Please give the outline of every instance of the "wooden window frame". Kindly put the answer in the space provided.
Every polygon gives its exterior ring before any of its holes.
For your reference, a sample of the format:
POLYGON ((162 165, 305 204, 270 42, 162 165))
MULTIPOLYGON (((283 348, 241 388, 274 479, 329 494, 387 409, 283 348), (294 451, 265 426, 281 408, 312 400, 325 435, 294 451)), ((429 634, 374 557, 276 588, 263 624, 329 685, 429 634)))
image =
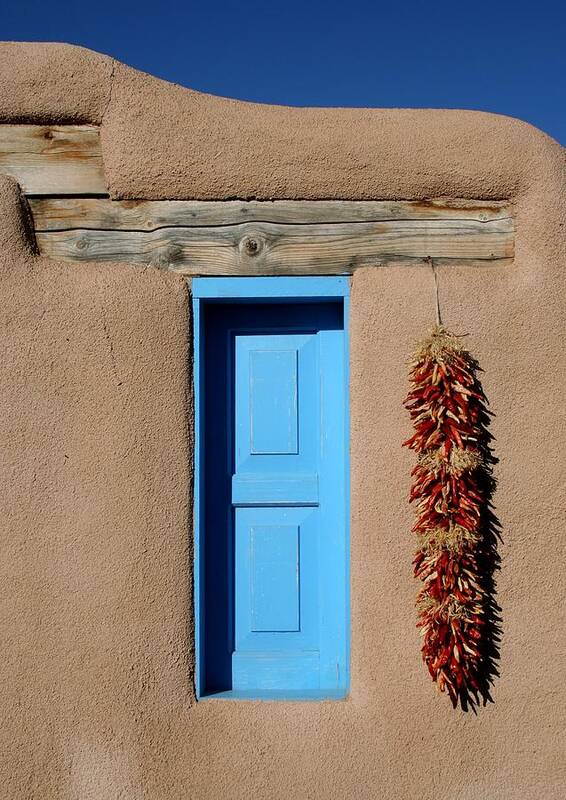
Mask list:
POLYGON ((192 280, 194 371, 194 418, 195 422, 193 527, 194 549, 195 689, 197 700, 229 699, 234 700, 317 700, 342 699, 348 695, 350 684, 350 572, 349 537, 350 515, 349 402, 349 279, 345 277, 298 277, 240 278, 202 278, 192 280), (202 396, 204 364, 203 307, 209 303, 254 303, 327 301, 338 300, 343 304, 344 345, 345 349, 344 396, 345 423, 344 438, 344 505, 342 509, 345 538, 345 603, 344 638, 338 645, 343 648, 345 669, 336 691, 314 692, 305 691, 276 693, 254 692, 252 696, 234 690, 217 694, 207 694, 203 674, 204 643, 203 628, 206 610, 204 606, 204 559, 202 542, 205 532, 203 513, 204 506, 203 453, 205 410, 202 396))

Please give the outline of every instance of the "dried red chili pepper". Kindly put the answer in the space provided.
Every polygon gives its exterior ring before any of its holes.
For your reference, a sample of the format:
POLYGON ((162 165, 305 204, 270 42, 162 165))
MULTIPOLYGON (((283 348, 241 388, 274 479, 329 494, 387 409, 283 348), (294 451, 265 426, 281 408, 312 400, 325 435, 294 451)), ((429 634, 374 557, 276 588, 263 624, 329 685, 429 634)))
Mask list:
POLYGON ((480 421, 486 416, 485 398, 477 377, 478 365, 459 340, 437 324, 418 348, 411 364, 410 379, 411 387, 404 404, 413 423, 414 433, 403 445, 415 451, 420 459, 411 472, 413 480, 409 501, 416 502, 416 520, 413 530, 417 536, 418 545, 413 563, 415 576, 423 583, 417 596, 418 626, 423 637, 422 657, 433 679, 441 691, 447 691, 454 706, 463 695, 477 691, 482 656, 477 643, 481 643, 485 598, 477 568, 475 554, 481 535, 482 506, 486 502, 478 475, 484 464, 479 442, 483 441, 480 421))

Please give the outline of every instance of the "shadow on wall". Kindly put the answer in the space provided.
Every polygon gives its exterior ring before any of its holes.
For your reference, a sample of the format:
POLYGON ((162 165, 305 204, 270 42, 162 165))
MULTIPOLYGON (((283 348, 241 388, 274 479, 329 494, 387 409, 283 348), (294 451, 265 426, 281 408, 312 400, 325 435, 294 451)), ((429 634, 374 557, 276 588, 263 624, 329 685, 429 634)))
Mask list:
MULTIPOLYGON (((476 476, 478 487, 483 498, 481 513, 481 527, 482 535, 476 551, 479 582, 484 595, 484 609, 485 621, 482 639, 480 641, 481 662, 477 677, 479 689, 475 696, 465 692, 460 695, 460 702, 464 711, 471 710, 475 712, 480 703, 485 706, 489 702, 494 702, 490 691, 495 681, 499 676, 500 645, 502 634, 502 625, 501 610, 496 598, 496 574, 500 567, 501 559, 498 550, 498 545, 503 542, 501 534, 501 525, 496 515, 493 499, 497 483, 492 471, 498 461, 494 453, 492 445, 494 438, 489 429, 491 418, 495 416, 489 409, 489 402, 478 379, 476 387, 485 402, 484 411, 479 420, 482 436, 479 446, 483 459, 483 465, 476 476)), ((476 365, 477 372, 481 372, 481 367, 476 365)))

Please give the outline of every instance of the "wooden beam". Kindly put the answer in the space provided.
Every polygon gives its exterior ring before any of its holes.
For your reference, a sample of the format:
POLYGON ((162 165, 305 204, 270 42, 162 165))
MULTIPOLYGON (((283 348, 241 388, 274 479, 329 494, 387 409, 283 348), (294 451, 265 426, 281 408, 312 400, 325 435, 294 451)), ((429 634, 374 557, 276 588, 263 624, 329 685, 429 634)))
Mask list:
POLYGON ((57 259, 75 261, 122 261, 159 266, 187 275, 283 275, 348 273, 361 266, 420 260, 430 256, 440 260, 470 264, 512 260, 514 244, 514 219, 507 203, 447 200, 382 202, 302 201, 209 203, 173 201, 149 202, 97 200, 45 200, 32 201, 38 245, 42 254, 57 259))
POLYGON ((30 201, 37 230, 42 232, 83 228, 96 229, 151 231, 166 227, 194 227, 238 224, 244 222, 263 222, 304 224, 317 223, 350 223, 396 220, 428 220, 443 219, 484 222, 509 219, 512 215, 509 204, 503 201, 459 200, 448 198, 413 201, 169 201, 119 201, 77 197, 64 199, 38 198, 30 201))
POLYGON ((98 127, 83 125, 79 126, 71 125, 56 126, 52 125, 0 125, 0 172, 15 177, 27 195, 44 195, 107 194, 104 177, 99 132, 98 127))

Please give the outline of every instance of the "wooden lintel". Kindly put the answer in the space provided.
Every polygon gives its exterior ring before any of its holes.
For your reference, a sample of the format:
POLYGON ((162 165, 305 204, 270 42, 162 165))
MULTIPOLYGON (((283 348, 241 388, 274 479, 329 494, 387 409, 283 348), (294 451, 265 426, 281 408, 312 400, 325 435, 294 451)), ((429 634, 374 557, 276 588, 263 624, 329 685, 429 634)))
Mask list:
POLYGON ((166 227, 193 227, 231 225, 247 222, 259 222, 308 224, 313 223, 349 223, 410 220, 455 220, 485 222, 509 219, 512 215, 508 202, 441 198, 413 201, 353 201, 341 200, 289 201, 173 201, 169 200, 149 201, 144 200, 112 201, 106 198, 85 198, 79 197, 59 199, 46 197, 30 200, 37 230, 42 232, 83 228, 94 229, 151 231, 166 227))
POLYGON ((123 261, 158 266, 189 275, 229 275, 324 274, 349 273, 358 267, 432 258, 470 264, 513 259, 514 220, 508 204, 480 201, 435 200, 427 201, 305 201, 247 202, 121 201, 83 199, 53 200, 45 198, 31 201, 38 244, 43 254, 58 259, 76 261, 123 261))

